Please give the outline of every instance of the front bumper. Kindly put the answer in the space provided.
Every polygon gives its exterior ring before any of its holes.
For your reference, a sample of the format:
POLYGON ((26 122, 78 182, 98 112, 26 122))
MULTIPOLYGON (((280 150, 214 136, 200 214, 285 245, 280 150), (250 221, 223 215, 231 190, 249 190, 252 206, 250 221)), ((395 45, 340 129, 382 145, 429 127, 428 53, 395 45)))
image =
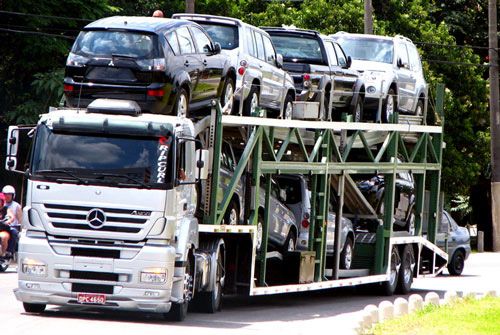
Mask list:
MULTIPOLYGON (((55 252, 47 240, 43 238, 32 238, 23 236, 19 249, 18 286, 14 291, 16 298, 20 301, 35 304, 72 305, 89 306, 77 303, 77 291, 73 289, 73 284, 86 285, 92 287, 106 287, 111 289, 112 293, 106 294, 106 304, 93 306, 121 310, 136 310, 152 312, 168 312, 170 308, 175 256, 175 249, 170 246, 143 246, 137 254, 132 259, 113 259, 64 255, 55 252), (161 284, 145 283, 140 282, 140 272, 146 268, 167 268, 167 281, 161 284), (23 263, 26 259, 35 260, 47 265, 46 276, 26 275, 23 271, 23 263), (76 272, 90 274, 91 278, 97 274, 117 275, 117 280, 113 281, 108 280, 82 279, 77 279, 71 275, 76 272)), ((85 291, 85 293, 101 293, 85 291)))

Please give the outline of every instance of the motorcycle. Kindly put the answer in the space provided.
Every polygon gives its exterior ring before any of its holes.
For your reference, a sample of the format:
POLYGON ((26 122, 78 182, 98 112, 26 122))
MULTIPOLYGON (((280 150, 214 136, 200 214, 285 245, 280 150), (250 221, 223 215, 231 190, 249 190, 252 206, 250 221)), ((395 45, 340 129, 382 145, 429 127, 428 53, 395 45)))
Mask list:
MULTIPOLYGON (((0 272, 5 272, 8 268, 13 260, 17 260, 17 245, 19 237, 18 234, 11 234, 11 238, 15 239, 14 244, 15 242, 14 248, 15 252, 13 253, 8 253, 5 255, 0 257, 0 272)), ((4 224, 5 225, 6 225, 7 217, 6 219, 0 220, 0 225, 4 224)), ((16 228, 19 233, 20 230, 20 226, 16 225, 13 225, 12 228, 16 228)))

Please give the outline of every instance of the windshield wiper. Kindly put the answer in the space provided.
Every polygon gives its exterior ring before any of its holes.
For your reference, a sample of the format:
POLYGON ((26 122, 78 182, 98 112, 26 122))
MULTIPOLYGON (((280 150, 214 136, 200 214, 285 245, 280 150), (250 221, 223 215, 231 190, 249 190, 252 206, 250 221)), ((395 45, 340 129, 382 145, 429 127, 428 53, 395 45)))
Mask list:
POLYGON ((102 179, 106 177, 124 178, 130 181, 132 181, 136 184, 138 184, 144 187, 145 188, 150 188, 150 185, 147 184, 143 182, 128 175, 124 174, 104 173, 93 173, 94 176, 96 176, 96 179, 102 179))
MULTIPOLYGON (((88 184, 88 180, 82 179, 84 178, 79 177, 67 170, 61 169, 57 169, 55 170, 38 170, 34 173, 36 174, 40 174, 45 176, 53 174, 64 174, 71 177, 72 178, 79 182, 79 183, 88 184)), ((59 178, 56 180, 60 180, 59 178)))

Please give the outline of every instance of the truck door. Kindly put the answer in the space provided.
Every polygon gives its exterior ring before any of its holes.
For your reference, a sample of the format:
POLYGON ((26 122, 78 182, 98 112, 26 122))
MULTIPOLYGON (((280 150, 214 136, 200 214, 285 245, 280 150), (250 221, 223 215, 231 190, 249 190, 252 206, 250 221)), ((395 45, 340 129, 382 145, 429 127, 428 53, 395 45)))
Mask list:
POLYGON ((266 57, 264 43, 262 34, 254 30, 254 35, 257 52, 257 59, 258 65, 262 75, 262 81, 260 89, 260 93, 261 105, 268 106, 272 106, 276 105, 275 101, 272 99, 273 95, 273 73, 272 68, 266 61, 266 57))
POLYGON ((398 72, 397 84, 398 90, 398 107, 406 111, 410 111, 412 108, 410 99, 412 95, 412 86, 415 86, 412 83, 412 75, 414 81, 414 77, 410 69, 408 53, 406 43, 400 42, 396 44, 397 46, 397 61, 401 63, 398 72))

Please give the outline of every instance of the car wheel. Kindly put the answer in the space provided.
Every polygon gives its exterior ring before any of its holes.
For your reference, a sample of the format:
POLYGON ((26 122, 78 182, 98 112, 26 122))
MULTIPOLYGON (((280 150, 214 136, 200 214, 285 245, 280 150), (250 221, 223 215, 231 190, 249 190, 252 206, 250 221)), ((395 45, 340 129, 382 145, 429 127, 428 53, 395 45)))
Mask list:
POLYGON ((221 310, 221 306, 222 294, 224 279, 224 260, 220 248, 219 248, 216 255, 217 268, 216 271, 214 287, 213 291, 207 292, 198 292, 196 296, 196 301, 200 311, 207 313, 214 313, 221 310))
POLYGON ((353 111, 353 122, 362 122, 363 118, 363 103, 360 96, 359 98, 358 96, 358 100, 353 111))
POLYGON ((397 289, 398 293, 405 294, 409 293, 413 281, 413 277, 414 273, 413 273, 415 266, 415 260, 413 248, 411 245, 406 245, 404 248, 401 263, 401 268, 399 272, 398 279, 398 284, 397 289))
POLYGON ((419 99, 416 106, 414 114, 417 116, 423 116, 424 108, 423 100, 419 99))
POLYGON ((406 228, 406 232, 407 230, 409 234, 413 236, 415 235, 415 211, 416 210, 412 209, 407 221, 406 228))
POLYGON ((23 302, 23 307, 26 313, 42 313, 45 311, 46 305, 44 304, 35 304, 23 302))
POLYGON ((393 295, 397 287, 398 281, 399 270, 401 266, 401 262, 397 246, 392 246, 391 256, 390 271, 389 280, 384 282, 382 285, 382 290, 383 294, 389 296, 393 295))
POLYGON ((349 270, 351 268, 353 255, 353 242, 352 240, 349 236, 346 240, 343 248, 340 255, 340 268, 343 269, 349 270))
POLYGON ((10 264, 10 259, 0 258, 0 272, 5 272, 8 268, 10 264))
POLYGON ((382 122, 385 123, 393 122, 392 118, 393 118, 395 111, 397 111, 397 96, 393 88, 390 88, 389 90, 382 109, 382 122))
POLYGON ((181 303, 173 303, 169 312, 164 314, 165 319, 178 322, 183 321, 186 317, 188 312, 189 302, 191 300, 193 292, 193 278, 191 270, 190 262, 188 257, 186 264, 184 276, 184 290, 183 295, 184 301, 181 303))
POLYGON ((447 267, 450 274, 450 275, 454 276, 458 276, 462 274, 464 267, 465 261, 465 257, 463 251, 459 250, 458 250, 453 254, 452 258, 447 267))
MULTIPOLYGON (((227 77, 227 78, 225 82, 221 98, 221 106, 223 109, 230 100, 234 93, 234 87, 235 87, 233 79, 231 77, 227 77)), ((231 109, 228 110, 231 111, 231 109)))
POLYGON ((292 119, 293 107, 293 98, 289 93, 286 97, 285 102, 283 108, 283 116, 282 114, 283 119, 292 119))
POLYGON ((189 100, 187 92, 184 88, 181 88, 179 93, 177 99, 174 110, 175 110, 176 115, 179 117, 187 117, 189 116, 188 112, 189 100))
POLYGON ((239 214, 238 207, 235 201, 233 199, 229 205, 225 215, 224 218, 224 224, 229 225, 237 225, 239 221, 239 214))
POLYGON ((257 228, 256 235, 257 233, 257 243, 256 247, 257 251, 260 251, 262 246, 263 234, 263 229, 264 221, 261 215, 259 213, 258 217, 257 228))
POLYGON ((256 111, 259 106, 259 99, 258 88, 256 85, 252 85, 249 94, 249 96, 245 99, 243 109, 243 115, 246 116, 253 116, 256 112, 256 111))
POLYGON ((295 232, 292 230, 290 230, 283 246, 283 252, 288 252, 296 250, 296 244, 297 238, 295 232))

